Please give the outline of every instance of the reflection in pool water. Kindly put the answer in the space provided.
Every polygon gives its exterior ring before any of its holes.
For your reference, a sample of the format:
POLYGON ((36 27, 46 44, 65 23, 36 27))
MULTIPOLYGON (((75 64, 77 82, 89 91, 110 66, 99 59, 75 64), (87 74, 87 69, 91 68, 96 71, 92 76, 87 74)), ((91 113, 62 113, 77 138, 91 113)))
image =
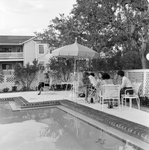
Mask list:
POLYGON ((12 112, 11 108, 10 108, 9 104, 5 103, 1 103, 0 106, 0 146, 2 150, 60 150, 116 150, 137 150, 134 147, 106 133, 102 130, 96 128, 57 108, 40 109, 23 111, 18 111, 12 112))

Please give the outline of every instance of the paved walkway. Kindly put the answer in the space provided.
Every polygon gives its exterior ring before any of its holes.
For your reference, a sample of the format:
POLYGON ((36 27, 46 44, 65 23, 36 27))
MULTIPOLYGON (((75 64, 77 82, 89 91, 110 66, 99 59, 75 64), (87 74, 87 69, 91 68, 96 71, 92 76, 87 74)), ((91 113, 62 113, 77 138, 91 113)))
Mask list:
MULTIPOLYGON (((81 104, 95 109, 106 112, 107 113, 121 118, 140 124, 149 127, 149 113, 144 111, 143 111, 133 108, 130 110, 129 111, 129 107, 124 107, 124 109, 119 109, 119 107, 115 107, 112 109, 108 109, 106 103, 104 106, 103 111, 101 108, 100 104, 98 103, 93 104, 89 104, 84 102, 84 98, 80 98, 73 100, 74 101, 81 104)), ((37 95, 38 93, 38 91, 33 91, 35 92, 26 92, 8 93, 2 93, 0 94, 0 98, 11 97, 16 97, 21 96, 28 101, 31 102, 47 101, 54 100, 60 100, 65 99, 72 100, 71 96, 71 92, 69 91, 47 91, 49 92, 43 91, 41 95, 37 95)))

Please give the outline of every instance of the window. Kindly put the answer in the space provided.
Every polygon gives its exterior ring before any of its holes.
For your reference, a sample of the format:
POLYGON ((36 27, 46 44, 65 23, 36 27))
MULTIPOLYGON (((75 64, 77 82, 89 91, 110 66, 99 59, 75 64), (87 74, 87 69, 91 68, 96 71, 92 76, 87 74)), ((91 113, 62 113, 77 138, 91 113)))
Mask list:
POLYGON ((12 69, 12 64, 2 64, 2 70, 7 70, 12 69))
POLYGON ((39 45, 39 54, 44 54, 44 45, 39 45))

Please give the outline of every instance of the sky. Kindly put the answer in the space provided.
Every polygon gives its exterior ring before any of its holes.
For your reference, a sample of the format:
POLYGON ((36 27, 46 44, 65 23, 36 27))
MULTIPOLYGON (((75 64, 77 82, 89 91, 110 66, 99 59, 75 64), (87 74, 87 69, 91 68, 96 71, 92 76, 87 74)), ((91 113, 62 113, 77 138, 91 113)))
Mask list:
POLYGON ((35 35, 34 32, 38 32, 42 33, 46 28, 47 30, 49 23, 50 25, 50 21, 56 17, 59 17, 59 14, 63 14, 68 15, 72 9, 74 4, 76 4, 76 0, 0 0, 0 35, 28 35, 30 36, 35 35))

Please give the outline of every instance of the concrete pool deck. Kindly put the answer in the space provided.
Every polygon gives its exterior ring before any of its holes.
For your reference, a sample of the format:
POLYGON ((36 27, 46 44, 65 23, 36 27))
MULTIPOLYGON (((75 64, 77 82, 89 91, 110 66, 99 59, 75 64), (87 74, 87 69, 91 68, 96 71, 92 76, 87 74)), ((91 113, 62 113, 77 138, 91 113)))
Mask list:
POLYGON ((119 107, 115 107, 112 109, 108 109, 106 104, 104 107, 102 111, 100 104, 99 103, 91 104, 85 103, 84 98, 77 98, 77 100, 72 100, 70 96, 71 92, 69 91, 43 91, 41 95, 37 95, 38 93, 38 91, 34 91, 32 92, 26 92, 8 93, 2 93, 0 94, 0 98, 18 97, 20 96, 27 100, 29 102, 39 102, 44 101, 61 100, 66 99, 72 101, 73 101, 91 108, 105 112, 105 113, 113 115, 127 120, 136 123, 143 125, 147 127, 149 127, 149 113, 141 110, 135 109, 137 108, 131 108, 133 109, 129 110, 129 107, 124 107, 124 108, 119 110, 119 107))

